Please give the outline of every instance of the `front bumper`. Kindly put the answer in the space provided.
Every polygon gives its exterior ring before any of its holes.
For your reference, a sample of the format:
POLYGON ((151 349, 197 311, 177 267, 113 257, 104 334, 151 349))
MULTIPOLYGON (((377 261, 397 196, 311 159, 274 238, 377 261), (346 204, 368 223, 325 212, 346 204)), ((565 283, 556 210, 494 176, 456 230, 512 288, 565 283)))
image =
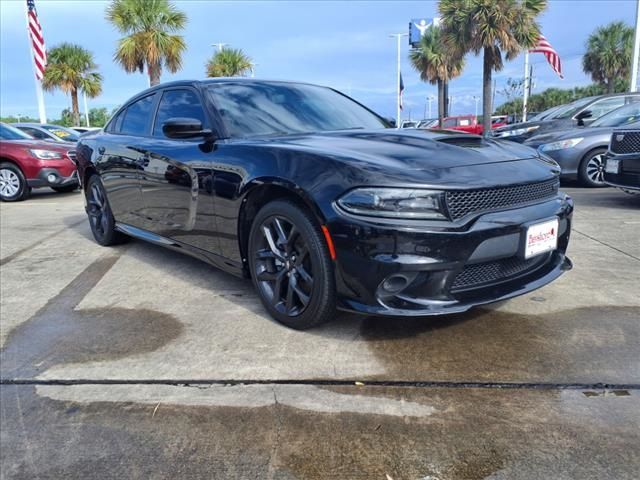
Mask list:
POLYGON ((607 162, 611 159, 615 159, 619 161, 619 164, 617 173, 604 172, 604 182, 612 186, 628 190, 640 191, 640 154, 612 155, 614 154, 609 153, 606 160, 607 162))
POLYGON ((33 188, 44 187, 62 187, 74 185, 78 185, 79 184, 77 172, 75 169, 72 174, 68 176, 63 176, 57 168, 42 168, 39 172, 36 178, 28 179, 27 182, 29 186, 33 188))
POLYGON ((464 311, 474 306, 500 301, 532 291, 554 280, 573 265, 565 255, 570 235, 573 202, 567 195, 560 194, 553 199, 537 204, 505 211, 483 214, 464 224, 434 222, 410 225, 392 226, 341 215, 329 224, 337 256, 336 277, 340 308, 367 314, 398 316, 418 316, 444 314, 464 311), (521 255, 525 226, 555 217, 559 218, 558 245, 555 251, 525 260, 521 255), (385 288, 394 285, 384 281, 395 281, 399 278, 401 289, 397 291, 385 288))

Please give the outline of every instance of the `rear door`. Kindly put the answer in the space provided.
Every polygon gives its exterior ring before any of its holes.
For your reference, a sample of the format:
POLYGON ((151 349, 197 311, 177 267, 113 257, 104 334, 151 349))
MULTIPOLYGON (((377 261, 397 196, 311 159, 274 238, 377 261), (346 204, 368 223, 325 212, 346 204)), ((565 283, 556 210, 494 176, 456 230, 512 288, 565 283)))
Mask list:
POLYGON ((145 160, 144 153, 144 145, 150 138, 152 121, 158 94, 152 93, 133 102, 125 109, 121 111, 117 118, 109 126, 106 133, 99 136, 99 140, 97 145, 100 158, 98 164, 103 184, 107 192, 107 196, 116 221, 141 228, 145 228, 146 220, 143 213, 143 206, 139 180, 138 170, 145 160))
POLYGON ((162 131, 163 123, 172 118, 193 118, 201 121, 204 128, 210 128, 210 123, 205 112, 199 92, 195 88, 187 87, 166 88, 161 94, 152 128, 152 135, 143 145, 144 162, 139 167, 140 182, 144 207, 144 215, 148 220, 147 229, 159 235, 191 245, 213 253, 219 253, 219 246, 215 231, 215 222, 212 191, 213 181, 213 171, 212 166, 215 150, 212 145, 204 143, 202 138, 181 140, 167 138, 162 131))

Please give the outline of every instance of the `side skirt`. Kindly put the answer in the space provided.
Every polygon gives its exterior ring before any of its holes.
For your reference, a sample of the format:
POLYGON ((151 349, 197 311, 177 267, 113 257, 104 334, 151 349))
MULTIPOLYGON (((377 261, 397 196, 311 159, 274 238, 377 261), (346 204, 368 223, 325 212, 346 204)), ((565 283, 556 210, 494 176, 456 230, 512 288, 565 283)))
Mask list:
POLYGON ((224 271, 239 277, 245 277, 244 271, 241 264, 232 261, 220 255, 191 246, 156 234, 140 228, 118 222, 116 222, 115 227, 118 231, 135 238, 168 248, 174 251, 189 255, 224 271))

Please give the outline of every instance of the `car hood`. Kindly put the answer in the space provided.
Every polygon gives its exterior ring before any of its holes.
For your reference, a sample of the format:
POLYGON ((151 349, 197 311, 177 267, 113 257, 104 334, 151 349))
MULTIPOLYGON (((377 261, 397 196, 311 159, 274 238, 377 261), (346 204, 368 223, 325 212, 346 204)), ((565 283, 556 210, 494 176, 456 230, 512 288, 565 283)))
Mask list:
POLYGON ((524 145, 528 145, 536 147, 543 144, 547 144, 552 142, 571 139, 574 138, 589 138, 602 136, 609 137, 614 127, 579 127, 536 135, 524 142, 524 145))
POLYGON ((58 152, 65 153, 74 148, 75 144, 67 142, 52 142, 48 141, 24 139, 25 140, 0 140, 0 144, 4 144, 17 145, 24 148, 31 149, 41 149, 50 150, 58 152))
POLYGON ((386 129, 367 131, 363 130, 330 132, 276 137, 260 141, 282 148, 288 148, 378 165, 382 167, 415 170, 427 170, 506 162, 537 157, 535 150, 525 146, 511 142, 484 139, 480 136, 443 131, 427 132, 418 130, 404 131, 386 129))

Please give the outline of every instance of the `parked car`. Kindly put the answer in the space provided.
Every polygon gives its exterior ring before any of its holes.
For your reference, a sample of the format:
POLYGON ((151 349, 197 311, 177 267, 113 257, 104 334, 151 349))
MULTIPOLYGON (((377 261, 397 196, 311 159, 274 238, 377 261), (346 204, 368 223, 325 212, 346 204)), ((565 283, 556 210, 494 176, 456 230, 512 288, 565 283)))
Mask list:
POLYGON ((424 119, 418 122, 416 128, 421 129, 437 128, 439 120, 438 118, 432 118, 428 119, 424 119))
POLYGON ((62 144, 55 144, 34 139, 17 129, 2 123, 0 127, 0 199, 4 201, 17 201, 26 199, 29 195, 32 188, 50 187, 59 192, 70 192, 78 188, 78 182, 75 163, 71 159, 75 157, 75 152, 62 144))
POLYGON ((467 133, 478 134, 482 134, 483 130, 482 123, 478 123, 477 117, 474 115, 461 115, 463 116, 446 117, 443 121, 443 128, 445 129, 462 131, 467 133))
POLYGON ((416 128, 418 123, 417 121, 405 120, 401 122, 401 128, 416 128))
POLYGON ((540 120, 536 120, 510 125, 496 129, 493 133, 495 137, 502 138, 521 143, 534 135, 581 126, 586 126, 606 114, 629 103, 640 101, 640 92, 623 93, 589 97, 583 98, 574 102, 561 111, 557 112, 550 117, 540 120))
POLYGON ((102 131, 84 136, 78 143, 78 168, 86 194, 86 210, 95 241, 105 246, 120 242, 125 234, 192 255, 236 275, 250 277, 267 311, 277 320, 295 329, 309 328, 333 318, 336 308, 373 315, 418 316, 457 312, 529 292, 551 282, 572 266, 565 253, 569 241, 573 201, 558 190, 560 171, 556 163, 525 146, 453 132, 448 134, 421 130, 389 130, 384 119, 349 97, 329 88, 291 82, 263 81, 248 78, 164 83, 142 92, 125 103, 102 131))
POLYGON ((60 142, 71 143, 76 143, 79 137, 79 133, 71 129, 57 125, 30 123, 14 123, 12 126, 26 133, 32 137, 40 140, 60 142))
POLYGON ((640 193, 640 122, 619 129, 615 129, 612 133, 607 156, 605 161, 604 180, 608 185, 620 188, 627 193, 640 193))
POLYGON ((640 102, 634 102, 608 113, 592 123, 590 127, 580 127, 551 133, 536 135, 525 141, 524 144, 538 149, 555 160, 560 166, 562 170, 562 178, 580 181, 583 186, 592 187, 599 187, 606 186, 603 176, 605 166, 604 161, 613 128, 627 125, 631 125, 640 121, 640 102))

